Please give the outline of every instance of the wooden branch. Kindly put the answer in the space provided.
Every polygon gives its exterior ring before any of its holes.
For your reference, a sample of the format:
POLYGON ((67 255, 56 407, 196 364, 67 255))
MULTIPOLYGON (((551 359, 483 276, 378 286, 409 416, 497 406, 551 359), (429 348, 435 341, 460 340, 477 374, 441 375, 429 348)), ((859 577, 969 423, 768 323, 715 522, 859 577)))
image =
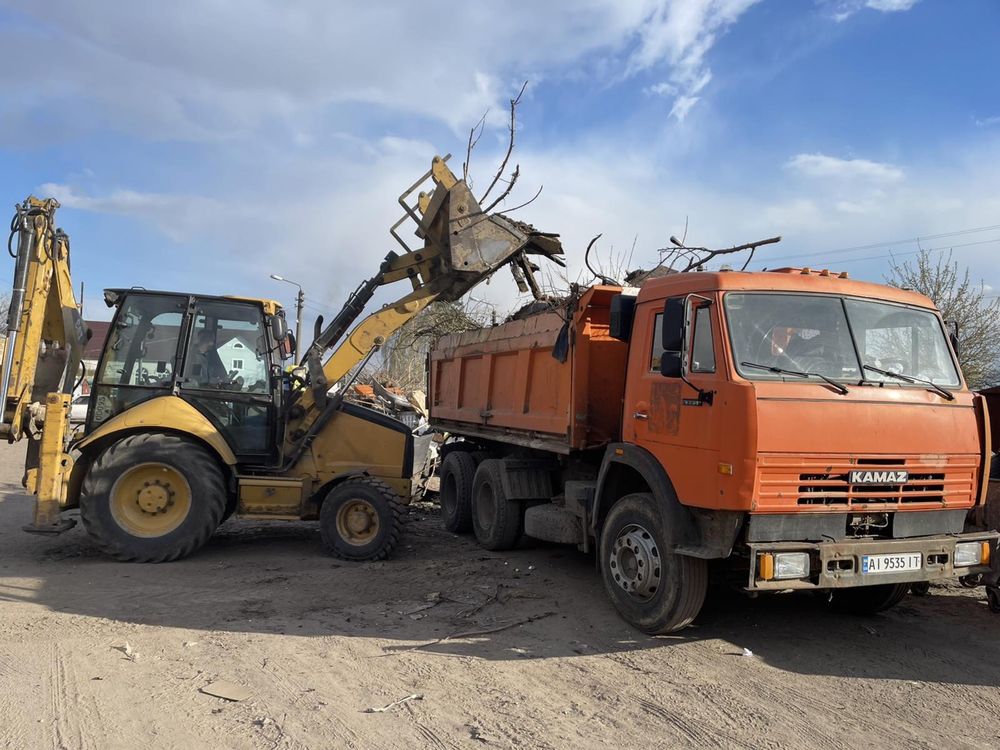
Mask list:
MULTIPOLYGON (((708 254, 702 257, 693 259, 681 272, 687 272, 693 269, 700 268, 716 256, 738 252, 745 250, 751 249, 755 250, 759 246, 776 243, 781 240, 781 236, 777 236, 770 238, 723 249, 707 251, 708 254)), ((691 250, 706 251, 705 248, 690 248, 691 250)))
POLYGON ((515 142, 516 108, 526 88, 528 81, 525 81, 516 97, 510 101, 509 138, 508 147, 505 155, 492 181, 479 201, 482 204, 496 185, 506 168, 514 148, 515 142))
POLYGON ((471 155, 473 150, 479 142, 483 132, 485 124, 485 120, 489 112, 488 108, 474 127, 470 131, 467 146, 466 160, 463 164, 463 179, 468 185, 469 169, 471 161, 471 155), (477 128, 479 132, 477 136, 476 133, 477 128))
POLYGON ((497 213, 504 215, 514 211, 518 210, 527 206, 534 202, 540 195, 542 191, 544 186, 542 185, 531 199, 519 205, 503 211, 497 213))
POLYGON ((516 183, 520 173, 519 170, 519 165, 516 165, 511 177, 511 179, 504 191, 489 206, 482 210, 482 213, 487 214, 501 202, 510 194, 516 183))

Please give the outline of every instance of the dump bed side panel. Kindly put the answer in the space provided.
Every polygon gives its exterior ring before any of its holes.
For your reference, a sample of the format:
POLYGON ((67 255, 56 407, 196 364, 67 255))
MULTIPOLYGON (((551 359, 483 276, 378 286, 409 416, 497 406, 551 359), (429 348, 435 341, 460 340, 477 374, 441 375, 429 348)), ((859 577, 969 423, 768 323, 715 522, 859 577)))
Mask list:
POLYGON ((618 437, 627 345, 608 336, 608 303, 615 289, 590 289, 581 297, 568 327, 561 312, 543 313, 495 327, 444 337, 431 353, 429 410, 432 424, 447 430, 563 452, 604 444, 618 437), (552 355, 562 332, 569 350, 563 361, 552 355))

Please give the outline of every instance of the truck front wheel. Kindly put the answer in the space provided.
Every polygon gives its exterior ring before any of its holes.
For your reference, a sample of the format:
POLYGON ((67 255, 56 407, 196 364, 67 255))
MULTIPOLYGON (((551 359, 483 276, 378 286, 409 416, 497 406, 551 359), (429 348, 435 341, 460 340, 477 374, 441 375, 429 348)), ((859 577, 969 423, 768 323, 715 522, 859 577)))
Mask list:
POLYGON ((508 500, 504 491, 502 482, 503 462, 497 459, 486 459, 481 462, 475 473, 472 492, 472 519, 475 536, 481 546, 489 550, 507 550, 513 548, 520 537, 523 526, 523 509, 520 502, 508 500))
POLYGON ((633 626, 648 634, 662 634, 676 631, 691 623, 701 610, 706 595, 708 580, 706 560, 669 553, 665 525, 650 493, 635 493, 617 500, 606 518, 601 536, 600 551, 602 574, 606 589, 615 607, 623 618, 633 626))

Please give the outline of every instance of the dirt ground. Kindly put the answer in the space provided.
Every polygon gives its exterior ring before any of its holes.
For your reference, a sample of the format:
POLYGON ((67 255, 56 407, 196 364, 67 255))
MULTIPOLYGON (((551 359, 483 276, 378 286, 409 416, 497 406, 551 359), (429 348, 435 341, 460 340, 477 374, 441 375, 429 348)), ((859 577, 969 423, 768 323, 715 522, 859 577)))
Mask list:
POLYGON ((888 614, 863 619, 827 613, 812 597, 724 598, 677 637, 649 638, 626 626, 611 609, 590 556, 557 546, 527 545, 511 553, 486 554, 469 539, 444 532, 430 504, 411 509, 406 536, 394 560, 353 566, 323 556, 315 526, 227 522, 203 551, 189 559, 165 565, 124 565, 101 558, 80 528, 53 539, 24 534, 32 505, 17 486, 21 448, 1 446, 0 461, 0 742, 6 748, 335 748, 880 747, 997 747, 1000 743, 1000 617, 990 614, 980 591, 935 587, 927 598, 910 597, 888 614), (233 703, 200 691, 219 679, 247 688, 250 697, 233 703), (413 695, 420 696, 383 711, 367 712, 413 695))

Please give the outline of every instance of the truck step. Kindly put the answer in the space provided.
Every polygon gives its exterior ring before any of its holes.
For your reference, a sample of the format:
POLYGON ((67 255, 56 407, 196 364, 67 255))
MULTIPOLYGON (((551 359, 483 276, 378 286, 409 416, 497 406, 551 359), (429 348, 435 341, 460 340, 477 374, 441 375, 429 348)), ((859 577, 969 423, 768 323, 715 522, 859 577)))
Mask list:
POLYGON ((582 544, 585 540, 582 519, 564 508, 549 503, 530 507, 526 509, 524 519, 524 532, 531 537, 545 541, 560 543, 582 544))

